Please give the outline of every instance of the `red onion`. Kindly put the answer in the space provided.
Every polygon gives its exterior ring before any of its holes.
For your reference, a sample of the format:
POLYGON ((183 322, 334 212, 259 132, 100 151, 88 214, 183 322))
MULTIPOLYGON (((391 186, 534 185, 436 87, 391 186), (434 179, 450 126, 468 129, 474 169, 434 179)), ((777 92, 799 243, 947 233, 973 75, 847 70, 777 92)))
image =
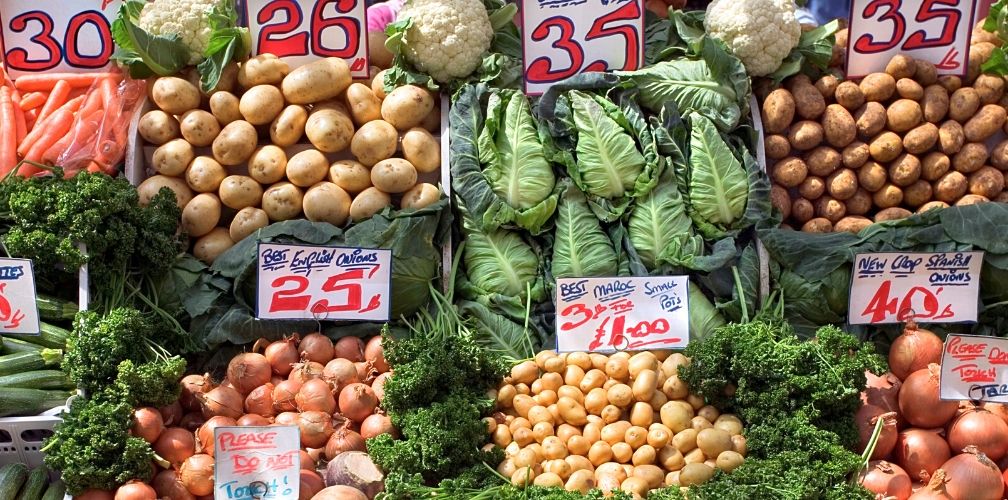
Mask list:
POLYGON ((884 461, 873 461, 868 464, 867 470, 860 472, 859 483, 870 491, 884 497, 894 497, 898 500, 905 500, 912 494, 912 481, 906 472, 897 465, 884 461))
POLYGON ((213 457, 214 453, 214 430, 218 427, 234 426, 238 424, 233 418, 222 416, 216 416, 207 420, 198 430, 196 434, 196 448, 197 452, 207 454, 213 457))
POLYGON ((398 438, 398 432, 387 415, 380 414, 373 414, 365 418, 361 425, 360 434, 365 440, 383 434, 389 434, 394 438, 398 438))
POLYGON ((951 425, 948 432, 948 444, 953 449, 963 449, 967 446, 974 445, 993 462, 999 460, 1008 453, 1008 424, 992 413, 982 408, 975 407, 961 414, 951 425))
POLYGON ((389 371, 389 366, 384 358, 382 342, 382 337, 378 335, 369 339, 365 347, 364 355, 366 360, 380 373, 384 373, 389 371))
POLYGON ((908 500, 955 500, 948 492, 945 486, 948 480, 945 471, 941 469, 937 469, 931 477, 929 483, 910 496, 908 500))
POLYGON ((905 380, 899 394, 899 402, 900 412, 912 426, 923 428, 934 428, 944 426, 955 414, 959 406, 956 401, 942 401, 939 396, 939 385, 940 369, 939 365, 931 363, 927 368, 916 371, 908 376, 905 380))
POLYGON ((210 391, 204 395, 197 395, 201 398, 203 405, 203 415, 207 418, 219 415, 226 416, 236 419, 244 414, 244 397, 235 389, 222 385, 210 391))
POLYGON ((970 446, 963 450, 964 453, 953 457, 940 467, 946 472, 948 479, 946 489, 953 498, 975 500, 999 500, 1004 492, 1005 485, 1000 472, 994 463, 974 446, 970 446))
POLYGON ((293 368, 293 365, 299 361, 299 354, 297 348, 297 337, 290 337, 272 343, 267 346, 265 350, 264 355, 271 366, 272 372, 278 375, 285 376, 289 374, 293 368))
POLYGON ((245 412, 257 414, 266 417, 270 417, 276 414, 274 407, 273 392, 275 388, 272 383, 266 383, 252 390, 246 397, 244 403, 245 412))
POLYGON ((274 405, 276 410, 281 412, 290 411, 294 411, 297 409, 296 396, 303 384, 297 380, 287 380, 275 385, 272 395, 274 405))
POLYGON ((181 388, 179 401, 183 408, 189 411, 197 411, 201 409, 200 401, 197 398, 197 394, 204 394, 215 388, 211 380, 209 374, 201 375, 194 374, 183 377, 180 382, 181 388))
POLYGON ((243 395, 247 395, 254 389, 269 382, 271 377, 271 367, 265 356, 255 353, 243 353, 232 358, 228 365, 227 372, 227 379, 232 385, 237 390, 243 395))
POLYGON ((855 420, 858 427, 859 437, 858 453, 863 453, 869 444, 878 420, 882 420, 883 424, 873 452, 870 458, 874 460, 879 460, 888 456, 895 446, 897 437, 896 413, 886 411, 878 407, 864 404, 855 415, 855 420))
POLYGON ((297 424, 300 430, 301 447, 315 448, 323 446, 332 434, 334 430, 331 418, 329 414, 317 411, 307 411, 301 413, 298 418, 297 424))
POLYGON ((914 479, 930 477, 938 468, 950 458, 951 451, 945 439, 940 435, 938 430, 930 430, 911 428, 899 433, 894 453, 894 457, 898 464, 914 479))
POLYGON ((297 406, 300 411, 319 411, 330 415, 334 413, 336 409, 336 400, 328 383, 321 379, 313 379, 304 383, 295 398, 297 406))
POLYGON ((375 411, 378 403, 378 400, 370 386, 360 383, 355 383, 347 386, 340 392, 339 399, 339 412, 354 422, 361 422, 375 411))
POLYGON ((312 333, 305 336, 301 341, 299 345, 299 352, 302 359, 322 364, 328 363, 334 356, 334 346, 332 341, 327 337, 319 333, 312 333))
POLYGON ((353 336, 346 336, 337 340, 334 347, 335 353, 335 358, 340 358, 345 359, 351 362, 359 362, 364 361, 364 343, 360 338, 353 336))
POLYGON ((391 376, 391 372, 385 372, 376 377, 371 386, 380 403, 384 397, 384 386, 387 380, 391 376))
POLYGON ((901 335, 894 340, 890 348, 888 360, 891 372, 901 380, 905 380, 911 373, 925 368, 932 363, 940 363, 943 347, 942 340, 932 332, 924 329, 918 329, 916 323, 911 319, 907 323, 901 335))
POLYGON ((323 376, 332 386, 336 392, 339 392, 342 388, 351 383, 358 381, 356 368, 353 362, 342 358, 336 358, 327 363, 323 371, 323 376))

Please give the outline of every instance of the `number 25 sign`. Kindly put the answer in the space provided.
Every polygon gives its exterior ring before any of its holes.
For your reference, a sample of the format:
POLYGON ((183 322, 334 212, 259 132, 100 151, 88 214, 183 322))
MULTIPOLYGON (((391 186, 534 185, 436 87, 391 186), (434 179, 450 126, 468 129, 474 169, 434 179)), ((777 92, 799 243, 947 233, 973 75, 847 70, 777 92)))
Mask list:
POLYGON ((643 0, 522 0, 522 13, 525 89, 528 95, 540 95, 554 83, 583 72, 622 70, 637 70, 643 61, 644 43, 643 31, 644 19, 643 0))
POLYGON ((2 32, 3 50, 2 57, 8 71, 14 78, 26 73, 53 71, 85 72, 98 70, 107 66, 114 51, 110 20, 115 18, 121 2, 117 0, 0 0, 0 28, 2 32))
POLYGON ((874 72, 882 71, 893 56, 903 54, 934 63, 939 74, 965 75, 967 68, 971 31, 977 0, 853 0, 849 30, 847 64, 847 74, 849 78, 859 78, 874 72))

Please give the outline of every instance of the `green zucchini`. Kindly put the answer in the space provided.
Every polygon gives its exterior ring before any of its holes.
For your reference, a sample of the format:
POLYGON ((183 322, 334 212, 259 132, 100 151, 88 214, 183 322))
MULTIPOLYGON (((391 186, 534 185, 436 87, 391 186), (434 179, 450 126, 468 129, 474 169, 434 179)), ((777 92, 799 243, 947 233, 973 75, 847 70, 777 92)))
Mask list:
POLYGON ((66 487, 62 480, 57 480, 57 481, 49 485, 44 494, 41 500, 64 500, 66 493, 66 487))
POLYGON ((28 477, 28 467, 24 464, 16 463, 0 467, 0 499, 14 499, 28 477))
POLYGON ((68 338, 71 332, 63 328, 45 323, 40 323, 40 335, 8 335, 8 337, 12 337, 44 347, 59 349, 64 349, 68 338))
POLYGON ((33 469, 30 473, 16 500, 40 500, 48 483, 48 469, 43 465, 33 469))
POLYGON ((0 387, 43 389, 74 389, 74 384, 65 373, 59 370, 38 370, 33 371, 0 376, 0 387))
MULTIPOLYGON (((0 393, 0 417, 19 415, 37 415, 47 410, 66 404, 66 400, 76 391, 68 390, 45 390, 26 388, 4 388, 0 393)), ((0 498, 4 498, 1 494, 0 498)))
POLYGON ((11 354, 25 352, 34 352, 41 351, 42 346, 11 336, 4 336, 2 346, 0 346, 0 354, 11 354))
POLYGON ((47 367, 58 366, 62 359, 62 351, 60 350, 45 348, 39 351, 23 352, 0 356, 0 375, 5 375, 42 369, 47 367))
POLYGON ((36 294, 36 301, 39 313, 41 319, 47 321, 53 321, 70 320, 74 319, 79 309, 79 305, 74 302, 49 296, 42 294, 36 294))

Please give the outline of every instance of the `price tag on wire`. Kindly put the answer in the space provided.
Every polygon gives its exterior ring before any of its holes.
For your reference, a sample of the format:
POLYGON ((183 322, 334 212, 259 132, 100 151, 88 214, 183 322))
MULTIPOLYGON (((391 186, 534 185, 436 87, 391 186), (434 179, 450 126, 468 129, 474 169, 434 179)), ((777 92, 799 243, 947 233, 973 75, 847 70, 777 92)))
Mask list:
POLYGON ((583 72, 623 70, 636 70, 642 65, 644 50, 644 15, 643 0, 522 0, 521 4, 525 92, 530 95, 540 95, 554 83, 583 72))
POLYGON ((855 256, 849 303, 848 320, 849 324, 872 324, 899 323, 911 318, 931 323, 976 322, 978 312, 980 272, 983 260, 983 252, 951 252, 947 253, 883 253, 859 254, 855 256))
POLYGON ((610 278, 562 278, 557 280, 556 317, 557 348, 559 352, 612 352, 618 350, 675 349, 685 348, 689 341, 688 276, 663 276, 658 277, 610 278))
POLYGON ((299 499, 300 441, 298 426, 257 426, 243 427, 223 426, 214 428, 214 498, 240 500, 248 499, 295 500, 299 499))
POLYGON ((3 62, 12 79, 28 73, 53 72, 96 72, 108 67, 115 48, 111 32, 111 21, 115 19, 121 4, 121 0, 1 0, 0 5, 0 32, 3 48, 3 62))
POLYGON ((26 259, 18 259, 0 258, 0 333, 31 334, 40 334, 40 323, 36 298, 36 293, 32 262, 26 259))
POLYGON ((850 17, 846 72, 849 79, 861 78, 871 73, 883 71, 892 57, 901 54, 934 63, 939 74, 965 75, 967 71, 970 42, 976 7, 976 0, 852 0, 850 17))
POLYGON ((370 321, 388 321, 390 316, 391 250, 333 247, 306 246, 260 243, 258 249, 256 317, 260 319, 310 319, 370 321))
POLYGON ((321 58, 334 57, 344 59, 350 67, 352 78, 369 78, 369 67, 366 10, 365 0, 244 0, 244 14, 253 42, 253 54, 273 54, 285 60, 293 67, 309 63, 321 58))
POLYGON ((940 398, 947 400, 959 400, 988 401, 1008 404, 1008 339, 992 337, 951 334, 946 339, 941 360, 940 387, 940 398))

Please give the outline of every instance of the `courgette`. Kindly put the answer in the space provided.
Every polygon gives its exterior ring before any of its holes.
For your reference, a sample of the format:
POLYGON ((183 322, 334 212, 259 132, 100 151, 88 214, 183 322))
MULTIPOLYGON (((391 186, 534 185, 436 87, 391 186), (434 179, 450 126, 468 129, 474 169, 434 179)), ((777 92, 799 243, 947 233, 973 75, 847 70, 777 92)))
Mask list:
POLYGON ((14 499, 28 477, 28 467, 24 464, 16 463, 0 467, 0 499, 14 499))
POLYGON ((74 302, 49 296, 42 294, 36 294, 36 302, 41 320, 51 321, 70 320, 74 319, 79 309, 79 305, 74 302))
POLYGON ((42 346, 10 336, 4 336, 2 345, 0 345, 0 354, 11 354, 25 352, 41 351, 42 346))
MULTIPOLYGON (((4 388, 0 393, 0 417, 19 415, 37 415, 47 410, 66 404, 66 400, 76 391, 68 390, 45 390, 26 388, 4 388)), ((1 496, 0 498, 11 498, 1 496)))
POLYGON ((44 465, 35 468, 31 471, 16 500, 40 500, 48 483, 48 470, 44 465))
POLYGON ((42 389, 74 389, 74 384, 65 373, 59 370, 38 370, 33 371, 0 376, 0 387, 42 389))
POLYGON ((70 334, 70 331, 60 327, 42 322, 40 325, 40 335, 7 335, 11 337, 41 346, 58 349, 64 349, 68 338, 70 334))
POLYGON ((62 350, 44 348, 38 351, 16 353, 0 356, 0 375, 5 375, 37 370, 59 365, 62 360, 62 350))
POLYGON ((62 480, 57 480, 57 481, 49 485, 44 494, 41 500, 64 500, 66 493, 66 487, 62 480))

